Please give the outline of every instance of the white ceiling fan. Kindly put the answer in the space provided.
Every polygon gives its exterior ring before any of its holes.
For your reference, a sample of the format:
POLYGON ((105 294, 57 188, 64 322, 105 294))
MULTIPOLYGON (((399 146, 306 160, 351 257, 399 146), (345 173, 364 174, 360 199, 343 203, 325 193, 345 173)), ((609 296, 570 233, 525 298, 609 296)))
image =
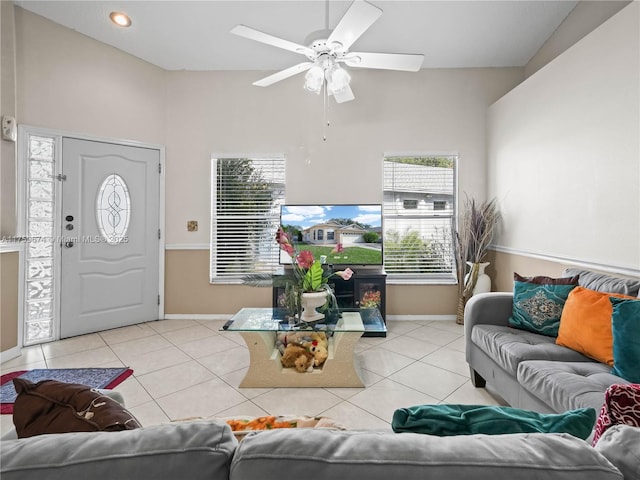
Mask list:
MULTIPOLYGON (((350 67, 408 71, 414 72, 420 69, 424 56, 420 54, 405 54, 350 52, 349 48, 383 13, 381 9, 363 0, 355 0, 333 31, 327 29, 311 33, 307 38, 308 47, 288 41, 243 25, 238 25, 232 29, 231 33, 306 56, 308 60, 254 82, 253 85, 265 87, 300 73, 307 71, 305 78, 305 89, 319 94, 326 80, 326 93, 333 96, 338 104, 355 99, 349 83, 351 79, 347 71, 340 66, 341 62, 350 67)), ((327 23, 328 21, 328 0, 327 2, 327 23)))

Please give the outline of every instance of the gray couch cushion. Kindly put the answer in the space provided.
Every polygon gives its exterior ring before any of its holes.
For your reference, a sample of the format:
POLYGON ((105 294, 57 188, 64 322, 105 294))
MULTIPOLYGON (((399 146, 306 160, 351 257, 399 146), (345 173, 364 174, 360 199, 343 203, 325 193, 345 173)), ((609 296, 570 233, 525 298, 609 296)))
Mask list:
POLYGON ((453 480, 513 480, 553 479, 597 480, 622 479, 620 472, 585 442, 565 434, 518 434, 491 436, 483 435, 440 437, 410 433, 395 434, 386 432, 307 430, 275 430, 248 435, 239 445, 231 465, 230 480, 280 480, 287 478, 314 480, 338 479, 343 480, 387 480, 391 478, 406 480, 442 479, 453 480))
POLYGON ((594 448, 606 457, 623 473, 625 480, 640 480, 640 428, 627 425, 615 425, 608 429, 599 440, 594 448))
POLYGON ((611 369, 608 365, 595 362, 565 362, 543 361, 525 361, 520 364, 517 371, 517 379, 523 388, 550 406, 554 411, 559 412, 580 408, 593 408, 599 412, 604 402, 604 393, 609 386, 616 383, 627 384, 625 380, 610 373, 611 369))
POLYGON ((592 361, 587 357, 573 350, 555 344, 555 338, 504 326, 488 325, 476 325, 472 331, 472 342, 493 359, 505 370, 515 376, 520 362, 528 360, 552 360, 572 362, 579 362, 592 361))
POLYGON ((592 290, 611 293, 619 293, 636 297, 640 296, 640 280, 617 277, 577 268, 568 268, 563 271, 563 276, 570 276, 579 275, 579 285, 592 290))
POLYGON ((0 469, 2 480, 45 478, 49 480, 92 479, 173 479, 206 480, 227 479, 229 467, 237 442, 228 425, 214 422, 194 422, 192 423, 167 424, 117 432, 89 432, 43 435, 22 439, 2 441, 0 469))

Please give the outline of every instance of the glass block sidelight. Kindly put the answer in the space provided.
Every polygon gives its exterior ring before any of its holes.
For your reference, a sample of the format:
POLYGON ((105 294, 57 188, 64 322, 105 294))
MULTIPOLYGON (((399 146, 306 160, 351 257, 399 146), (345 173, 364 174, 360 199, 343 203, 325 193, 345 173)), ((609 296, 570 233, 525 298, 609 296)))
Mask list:
POLYGON ((48 219, 52 218, 53 214, 53 203, 45 201, 29 201, 29 217, 34 218, 39 218, 48 219))
POLYGON ((50 137, 45 137, 33 135, 30 135, 29 140, 29 161, 42 160, 47 160, 53 163, 54 157, 54 139, 50 137))
POLYGON ((96 215, 97 221, 101 234, 109 244, 116 244, 121 243, 126 236, 130 219, 131 209, 130 198, 127 186, 123 178, 116 174, 111 174, 104 180, 99 188, 98 193, 96 207, 96 215))
POLYGON ((36 280, 28 282, 27 294, 28 296, 27 300, 31 301, 32 300, 51 299, 53 295, 52 288, 53 283, 52 280, 36 280))
POLYGON ((48 321, 41 321, 27 322, 26 327, 26 337, 31 344, 42 342, 52 339, 53 335, 52 328, 52 322, 47 320, 48 321))
POLYGON ((29 181, 29 191, 30 199, 49 199, 53 198, 53 179, 50 181, 29 181))
POLYGON ((53 278, 53 259, 28 259, 27 280, 49 278, 53 278))
POLYGON ((32 160, 29 165, 29 178, 34 179, 44 179, 50 181, 53 175, 53 162, 39 161, 32 160))
POLYGON ((53 254, 53 246, 52 242, 46 241, 42 242, 38 241, 33 241, 28 244, 27 253, 28 258, 41 258, 45 257, 48 258, 52 258, 53 254))
POLYGON ((44 319, 46 320, 50 318, 52 314, 52 299, 45 299, 47 300, 29 301, 28 304, 28 310, 27 314, 28 318, 37 319, 44 319))
POLYGON ((28 234, 30 241, 36 241, 41 242, 53 236, 53 221, 38 221, 34 219, 30 219, 29 223, 28 234))
POLYGON ((54 276, 55 186, 54 182, 55 138, 33 135, 29 135, 27 164, 28 186, 26 229, 28 240, 26 252, 25 297, 25 345, 48 341, 53 339, 55 281, 54 276))

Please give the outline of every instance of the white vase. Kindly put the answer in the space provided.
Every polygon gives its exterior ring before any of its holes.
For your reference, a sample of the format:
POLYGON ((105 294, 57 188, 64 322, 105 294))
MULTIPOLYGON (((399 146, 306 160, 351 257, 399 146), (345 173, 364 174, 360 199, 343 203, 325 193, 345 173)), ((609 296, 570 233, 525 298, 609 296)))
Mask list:
POLYGON ((471 262, 466 262, 470 268, 470 272, 465 275, 465 286, 468 281, 473 269, 476 264, 478 271, 476 284, 472 292, 472 296, 480 293, 486 293, 491 291, 491 280, 489 276, 485 273, 485 268, 491 263, 486 262, 474 264, 471 262))
POLYGON ((324 314, 316 312, 316 308, 323 306, 326 302, 327 298, 327 291, 322 291, 320 292, 308 292, 302 293, 301 298, 302 312, 300 318, 301 321, 307 322, 316 321, 324 318, 324 314))

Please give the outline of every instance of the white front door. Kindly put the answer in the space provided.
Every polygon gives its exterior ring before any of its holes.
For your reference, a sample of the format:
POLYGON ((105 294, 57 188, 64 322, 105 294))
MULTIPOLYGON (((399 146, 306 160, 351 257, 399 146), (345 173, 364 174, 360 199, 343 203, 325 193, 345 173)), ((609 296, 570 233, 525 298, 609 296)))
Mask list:
POLYGON ((62 174, 67 177, 62 183, 62 242, 60 288, 60 334, 62 338, 159 319, 159 280, 160 152, 156 149, 130 146, 64 137, 62 141, 62 174))

